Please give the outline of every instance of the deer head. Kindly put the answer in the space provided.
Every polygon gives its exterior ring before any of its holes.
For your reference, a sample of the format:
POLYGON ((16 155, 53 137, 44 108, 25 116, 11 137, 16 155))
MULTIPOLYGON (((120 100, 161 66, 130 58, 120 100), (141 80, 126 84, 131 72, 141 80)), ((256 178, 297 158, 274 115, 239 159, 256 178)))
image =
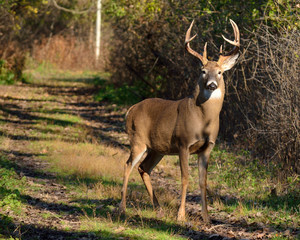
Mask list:
POLYGON ((204 48, 203 55, 195 51, 190 47, 190 42, 197 36, 190 37, 191 31, 194 21, 191 24, 189 28, 186 33, 185 42, 185 47, 188 52, 199 59, 202 64, 202 71, 201 76, 204 82, 204 87, 208 90, 213 91, 217 89, 221 80, 223 80, 223 72, 231 69, 234 65, 239 54, 238 53, 240 46, 240 35, 238 27, 234 21, 230 19, 230 22, 233 28, 234 32, 235 39, 236 40, 232 41, 226 38, 222 35, 225 41, 229 42, 231 44, 235 46, 227 55, 222 55, 222 45, 220 48, 220 55, 218 61, 209 61, 207 58, 207 43, 205 43, 204 48))

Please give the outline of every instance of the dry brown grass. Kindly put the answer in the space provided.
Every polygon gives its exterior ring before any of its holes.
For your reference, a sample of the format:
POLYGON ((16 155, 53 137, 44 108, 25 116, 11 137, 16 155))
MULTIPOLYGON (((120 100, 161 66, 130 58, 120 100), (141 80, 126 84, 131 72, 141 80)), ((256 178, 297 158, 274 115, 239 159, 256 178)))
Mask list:
MULTIPOLYGON (((109 179, 117 182, 121 182, 123 177, 123 170, 124 164, 129 154, 123 150, 106 145, 87 143, 82 143, 74 144, 65 142, 57 141, 52 142, 48 144, 51 149, 51 158, 54 162, 57 167, 63 171, 66 171, 77 176, 81 178, 89 177, 96 178, 109 179)), ((132 177, 135 182, 139 176, 133 172, 132 177)))
MULTIPOLYGON (((123 171, 125 163, 130 153, 114 147, 99 144, 83 143, 74 144, 58 141, 54 142, 52 141, 48 146, 50 154, 50 157, 57 168, 64 172, 77 176, 79 178, 91 178, 96 179, 99 181, 91 186, 88 186, 83 182, 81 188, 84 192, 88 192, 88 198, 109 198, 118 199, 120 196, 123 178, 123 171)), ((137 170, 134 168, 130 176, 130 182, 142 186, 131 190, 129 186, 128 199, 128 203, 136 207, 149 206, 150 200, 137 170)), ((153 182, 159 201, 162 206, 165 213, 168 217, 172 216, 176 218, 178 203, 178 196, 164 186, 156 186, 158 185, 155 180, 153 182)), ((165 161, 163 160, 161 165, 157 171, 165 170, 170 174, 175 174, 171 177, 179 178, 179 167, 175 165, 174 158, 166 157, 165 161)))
POLYGON ((61 69, 94 69, 98 67, 104 63, 96 63, 94 54, 94 50, 93 46, 88 42, 81 41, 77 38, 73 36, 56 35, 51 38, 43 39, 40 44, 35 44, 33 47, 33 52, 32 57, 39 62, 48 62, 52 64, 61 69))

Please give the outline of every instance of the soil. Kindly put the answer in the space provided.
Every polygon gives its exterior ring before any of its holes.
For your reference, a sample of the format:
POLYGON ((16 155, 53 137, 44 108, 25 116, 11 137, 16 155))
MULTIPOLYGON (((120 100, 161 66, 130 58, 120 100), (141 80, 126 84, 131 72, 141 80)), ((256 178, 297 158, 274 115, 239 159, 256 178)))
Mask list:
MULTIPOLYGON (((37 154, 27 149, 31 140, 36 140, 40 137, 34 137, 29 133, 33 129, 37 116, 34 109, 38 109, 47 104, 51 107, 71 113, 84 119, 84 123, 90 134, 99 137, 103 141, 120 148, 129 148, 124 130, 124 115, 127 109, 123 108, 116 110, 111 104, 94 102, 92 96, 94 89, 89 86, 79 83, 73 83, 66 86, 58 85, 52 85, 50 81, 49 84, 21 84, 14 86, 1 86, 0 95, 0 108, 2 119, 5 123, 0 131, 4 135, 10 138, 9 147, 1 152, 15 164, 19 177, 26 176, 28 184, 39 188, 39 191, 27 191, 25 197, 28 207, 24 210, 26 217, 14 216, 14 221, 9 223, 6 228, 0 231, 3 235, 18 237, 23 239, 102 239, 97 235, 80 229, 80 222, 81 210, 71 204, 72 192, 67 191, 66 187, 57 181, 56 174, 47 171, 49 166, 47 162, 41 160, 37 154), (62 220, 68 227, 68 231, 62 229, 61 224, 62 220), (57 212, 65 213, 59 217, 55 216, 57 212)), ((261 223, 248 224, 242 219, 238 219, 234 216, 223 212, 211 213, 211 224, 204 224, 201 219, 199 202, 200 203, 199 190, 189 194, 187 198, 187 212, 193 218, 199 219, 199 223, 196 227, 187 222, 184 233, 188 239, 267 239, 274 234, 275 230, 261 223)), ((168 191, 172 191, 179 196, 180 192, 175 183, 165 180, 163 171, 155 170, 153 174, 153 182, 161 186, 165 185, 168 191)), ((1 222, 5 222, 4 217, 1 222)))

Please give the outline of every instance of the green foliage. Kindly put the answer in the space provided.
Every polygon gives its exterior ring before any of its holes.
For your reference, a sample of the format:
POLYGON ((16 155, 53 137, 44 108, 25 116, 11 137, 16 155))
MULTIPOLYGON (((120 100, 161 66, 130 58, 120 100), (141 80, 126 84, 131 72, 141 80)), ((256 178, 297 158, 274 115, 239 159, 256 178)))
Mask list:
POLYGON ((297 6, 297 1, 286 0, 282 0, 278 1, 268 0, 266 6, 266 13, 264 17, 266 22, 268 22, 271 26, 275 27, 279 30, 283 28, 286 29, 292 30, 293 29, 295 30, 300 28, 300 22, 299 15, 300 9, 298 5, 297 6))
POLYGON ((238 193, 242 196, 250 196, 250 192, 252 196, 259 193, 262 192, 263 185, 262 182, 267 181, 270 177, 271 173, 265 169, 264 165, 260 164, 260 163, 257 159, 253 160, 249 153, 244 151, 237 155, 229 153, 225 150, 216 149, 211 153, 211 158, 215 160, 210 167, 214 170, 218 172, 214 178, 219 182, 225 184, 232 189, 240 189, 238 193))
POLYGON ((22 201, 21 193, 24 189, 26 186, 26 178, 24 177, 20 178, 17 174, 11 163, 4 158, 5 157, 0 156, 0 177, 1 175, 0 182, 0 209, 4 209, 2 210, 8 209, 18 214, 20 214, 21 213, 22 201))
MULTIPOLYGON (((299 187, 300 185, 299 176, 297 175, 288 178, 285 182, 277 182, 278 180, 271 177, 275 175, 257 160, 253 160, 249 152, 245 151, 235 154, 231 153, 226 150, 216 147, 211 154, 211 159, 208 173, 209 185, 215 195, 216 199, 223 199, 214 203, 218 207, 229 213, 241 216, 249 223, 260 221, 271 225, 278 230, 290 227, 298 228, 300 221, 299 214, 300 192, 299 187)), ((276 172, 276 168, 272 171, 276 172)), ((195 171, 193 174, 197 174, 195 171)))
POLYGON ((128 21, 126 22, 134 25, 136 21, 140 21, 142 19, 144 20, 142 21, 149 20, 153 20, 157 14, 161 12, 161 1, 159 0, 143 1, 135 0, 125 1, 127 0, 118 1, 114 0, 112 1, 106 1, 104 4, 104 9, 107 17, 114 17, 117 19, 122 18, 124 18, 128 21))
POLYGON ((14 82, 14 80, 15 76, 13 72, 9 70, 7 66, 7 62, 5 60, 1 59, 0 60, 0 84, 13 84, 14 82))
POLYGON ((145 95, 149 96, 150 94, 145 92, 145 90, 143 91, 145 87, 143 83, 139 83, 133 86, 129 86, 129 85, 125 83, 120 86, 119 87, 112 83, 110 83, 103 79, 97 77, 93 81, 93 82, 96 86, 100 87, 100 89, 94 97, 96 101, 106 101, 120 105, 131 105, 136 103, 142 100, 145 95))
MULTIPOLYGON (((192 32, 198 34, 197 40, 191 43, 193 49, 201 53, 205 42, 208 42, 208 58, 215 61, 218 57, 218 49, 220 45, 224 45, 224 53, 228 52, 232 47, 221 38, 221 34, 230 38, 234 37, 228 19, 232 19, 238 24, 241 35, 241 54, 238 62, 232 71, 225 73, 226 95, 221 115, 220 136, 228 141, 235 141, 240 146, 244 143, 251 147, 251 152, 260 156, 262 166, 278 164, 277 169, 281 166, 285 167, 285 172, 299 172, 298 156, 299 142, 299 128, 297 122, 299 87, 298 81, 299 63, 299 6, 296 1, 286 0, 275 1, 269 0, 246 0, 238 1, 226 0, 154 1, 142 1, 142 8, 134 1, 108 1, 104 7, 107 19, 112 25, 114 32, 113 42, 110 53, 111 61, 109 70, 112 74, 112 81, 120 86, 126 85, 133 86, 142 81, 147 83, 142 96, 146 98, 152 95, 169 99, 180 99, 190 95, 200 72, 198 61, 184 53, 184 35, 193 18, 195 22, 192 32), (155 11, 145 11, 149 3, 160 7, 155 11), (272 119, 275 124, 270 124, 272 119)), ((107 90, 107 94, 117 96, 112 87, 107 90)))
POLYGON ((32 77, 31 74, 25 73, 21 73, 19 77, 11 70, 8 68, 7 61, 2 59, 0 59, 0 85, 9 85, 13 84, 17 81, 20 81, 24 83, 29 83, 32 81, 32 77))
POLYGON ((136 93, 140 90, 137 87, 133 86, 124 85, 120 87, 116 88, 113 84, 108 84, 103 88, 101 88, 99 92, 95 95, 95 100, 99 101, 103 101, 103 100, 111 102, 111 103, 127 105, 134 104, 141 100, 140 96, 136 93))

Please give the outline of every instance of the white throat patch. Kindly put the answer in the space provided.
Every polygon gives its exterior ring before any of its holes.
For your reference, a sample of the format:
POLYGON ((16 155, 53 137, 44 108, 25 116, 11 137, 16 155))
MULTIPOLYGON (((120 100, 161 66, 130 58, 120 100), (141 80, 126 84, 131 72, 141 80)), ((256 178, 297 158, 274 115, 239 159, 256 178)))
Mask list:
POLYGON ((204 90, 204 94, 205 96, 208 100, 213 99, 221 99, 222 95, 221 89, 219 88, 217 89, 212 92, 206 89, 204 90))

